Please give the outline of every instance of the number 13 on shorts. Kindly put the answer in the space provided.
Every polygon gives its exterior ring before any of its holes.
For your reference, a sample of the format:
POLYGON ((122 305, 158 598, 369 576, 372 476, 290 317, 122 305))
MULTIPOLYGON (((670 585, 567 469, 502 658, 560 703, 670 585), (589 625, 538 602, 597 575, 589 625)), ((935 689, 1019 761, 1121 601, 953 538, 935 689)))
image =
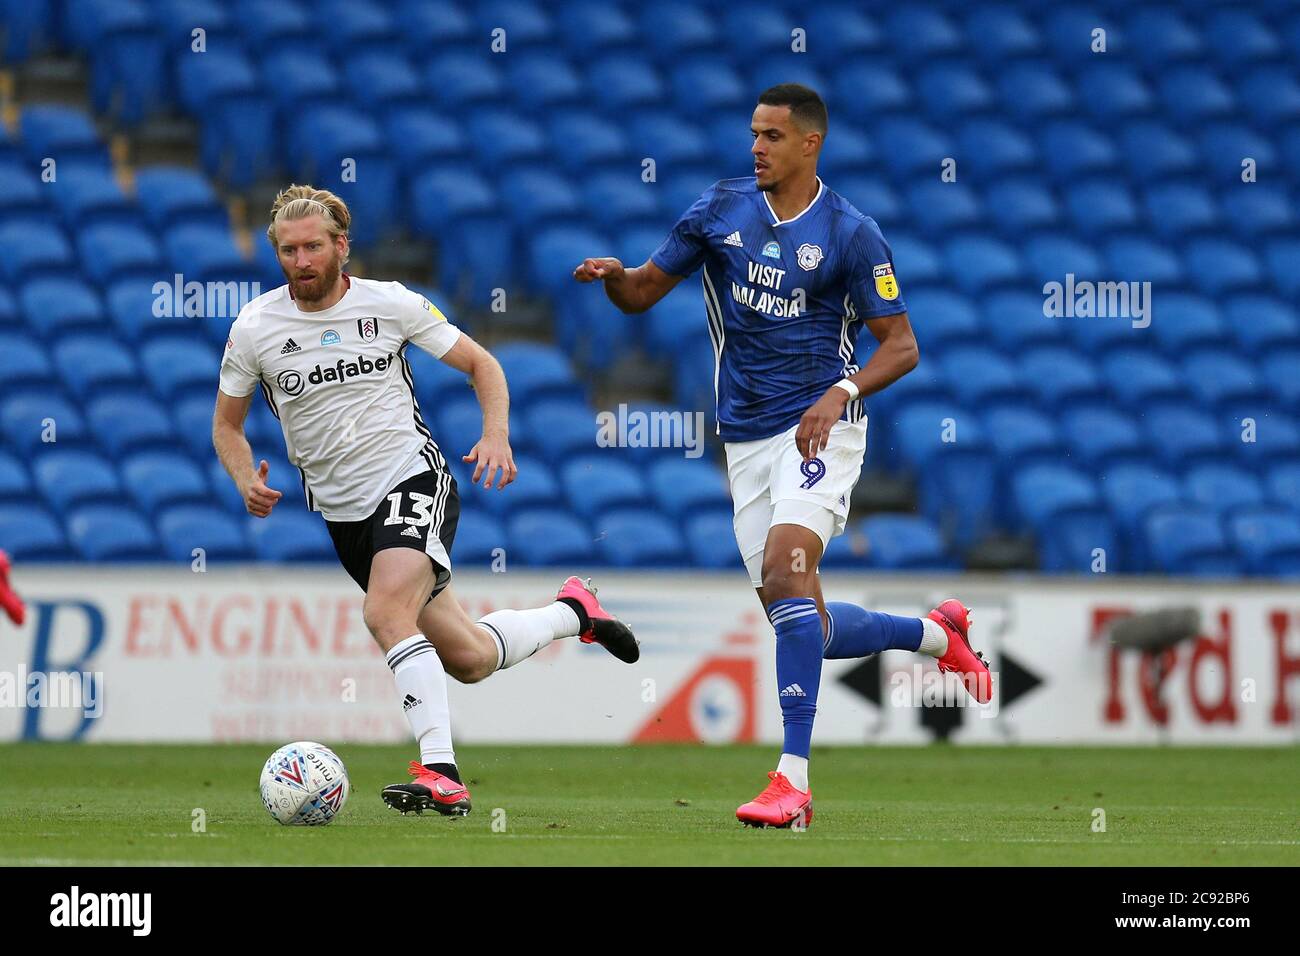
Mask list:
POLYGON ((411 491, 404 493, 409 498, 414 514, 405 516, 401 514, 402 500, 404 496, 402 492, 394 492, 388 495, 387 499, 390 505, 390 511, 384 522, 385 526, 405 523, 410 525, 421 526, 429 525, 432 520, 431 507, 434 500, 432 496, 416 492, 411 491))

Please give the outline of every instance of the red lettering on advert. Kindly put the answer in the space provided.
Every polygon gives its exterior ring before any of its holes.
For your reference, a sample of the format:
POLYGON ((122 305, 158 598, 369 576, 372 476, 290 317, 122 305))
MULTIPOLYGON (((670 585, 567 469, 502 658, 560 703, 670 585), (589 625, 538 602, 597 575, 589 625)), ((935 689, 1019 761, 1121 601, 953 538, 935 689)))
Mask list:
MULTIPOLYGON (((1109 723, 1123 722, 1125 715, 1125 710, 1120 692, 1121 672, 1119 647, 1110 646, 1108 654, 1107 697, 1104 709, 1104 720, 1109 723)), ((1107 607, 1096 607, 1093 611, 1093 617, 1090 641, 1094 641, 1102 637, 1112 621, 1132 615, 1129 608, 1107 607)))
MULTIPOLYGON (((290 616, 299 627, 304 638, 307 646, 313 654, 319 654, 321 647, 321 640, 319 629, 308 619, 300 602, 296 599, 290 599, 289 604, 290 616)), ((316 607, 320 608, 322 602, 318 602, 316 607)))
POLYGON ((1220 637, 1216 641, 1204 635, 1198 637, 1193 648, 1188 671, 1189 690, 1194 712, 1203 723, 1236 723, 1237 715, 1234 699, 1234 685, 1232 673, 1232 618, 1228 608, 1218 612, 1220 637), (1220 693, 1216 702, 1210 703, 1203 699, 1200 692, 1201 664, 1208 664, 1210 671, 1221 670, 1220 693))
POLYGON ((262 637, 260 648, 260 655, 267 658, 273 654, 275 633, 279 608, 278 598, 269 597, 264 600, 263 612, 262 637))
POLYGON ((225 656, 240 656, 248 653, 253 641, 252 628, 246 625, 238 628, 236 643, 232 646, 226 642, 226 620, 228 612, 232 610, 242 610, 246 612, 245 618, 251 617, 253 608, 253 600, 246 596, 235 596, 219 604, 212 618, 212 639, 214 651, 225 656))
POLYGON ((1273 632, 1276 664, 1276 677, 1275 699, 1271 712, 1272 723, 1285 726, 1293 721, 1293 713, 1286 696, 1286 684, 1289 679, 1300 676, 1300 654, 1287 654, 1286 637, 1288 629, 1289 613, 1282 610, 1274 610, 1269 615, 1269 622, 1273 632))
MULTIPOLYGON (((174 632, 178 633, 191 652, 198 653, 200 649, 201 624, 192 624, 185 614, 181 600, 169 599, 167 603, 170 623, 174 625, 174 632)), ((207 597, 199 597, 195 603, 197 607, 195 616, 200 622, 207 618, 207 597)), ((170 656, 173 628, 169 627, 167 633, 167 652, 162 656, 170 656)))
POLYGON ((153 609, 156 602, 153 597, 135 596, 130 599, 125 640, 125 655, 132 657, 146 657, 155 655, 156 648, 147 648, 143 643, 143 635, 147 626, 146 619, 147 612, 153 609))

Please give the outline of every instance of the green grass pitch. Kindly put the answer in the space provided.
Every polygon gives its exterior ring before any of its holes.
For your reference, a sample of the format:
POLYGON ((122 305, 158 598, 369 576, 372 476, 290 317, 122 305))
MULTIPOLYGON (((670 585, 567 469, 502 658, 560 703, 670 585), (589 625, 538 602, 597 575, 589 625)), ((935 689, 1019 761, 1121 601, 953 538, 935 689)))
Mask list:
POLYGON ((465 819, 397 814, 378 798, 382 785, 403 780, 411 748, 344 744, 335 748, 348 768, 353 791, 341 815, 327 828, 289 828, 274 823, 259 802, 256 779, 271 746, 10 744, 0 746, 0 865, 172 864, 807 865, 1300 865, 1300 748, 816 747, 812 762, 816 817, 808 832, 744 829, 734 820, 734 808, 757 793, 773 755, 772 747, 539 747, 465 746, 458 751, 476 807, 465 819), (193 832, 196 808, 206 817, 206 832, 193 832), (1093 832, 1097 808, 1105 812, 1105 832, 1093 832))

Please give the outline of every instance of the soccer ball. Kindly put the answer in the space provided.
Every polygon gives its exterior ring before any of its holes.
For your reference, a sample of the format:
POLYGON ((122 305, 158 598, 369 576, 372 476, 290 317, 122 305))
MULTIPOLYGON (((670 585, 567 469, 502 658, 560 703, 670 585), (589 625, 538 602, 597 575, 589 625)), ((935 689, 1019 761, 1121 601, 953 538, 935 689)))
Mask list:
POLYGON ((280 747, 268 758, 261 772, 260 791, 263 803, 272 816, 281 824, 315 826, 328 824, 342 810, 349 793, 349 781, 342 761, 328 748, 316 742, 300 741, 280 747))

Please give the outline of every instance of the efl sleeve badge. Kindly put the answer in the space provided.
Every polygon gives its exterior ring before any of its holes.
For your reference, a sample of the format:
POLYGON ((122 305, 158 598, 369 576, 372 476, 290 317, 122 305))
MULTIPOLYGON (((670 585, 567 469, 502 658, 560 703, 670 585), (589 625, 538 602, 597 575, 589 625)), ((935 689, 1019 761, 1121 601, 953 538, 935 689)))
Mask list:
POLYGON ((883 299, 888 301, 896 299, 899 294, 899 289, 892 270, 892 264, 887 262, 873 267, 873 271, 876 293, 883 299))

